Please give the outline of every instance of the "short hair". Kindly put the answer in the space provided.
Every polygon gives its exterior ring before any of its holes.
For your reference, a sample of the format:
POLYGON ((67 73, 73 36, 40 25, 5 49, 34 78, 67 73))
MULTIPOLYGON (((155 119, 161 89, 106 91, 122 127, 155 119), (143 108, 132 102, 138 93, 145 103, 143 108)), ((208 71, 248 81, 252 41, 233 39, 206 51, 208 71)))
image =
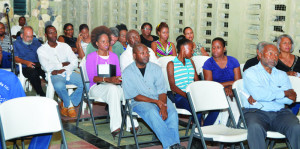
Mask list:
POLYGON ((73 29, 73 25, 70 23, 66 23, 63 28, 63 30, 66 30, 68 26, 72 26, 73 29))
POLYGON ((269 45, 272 45, 276 47, 274 44, 268 42, 264 42, 263 45, 262 43, 260 49, 258 49, 259 51, 259 53, 263 53, 265 47, 269 45))
POLYGON ((190 28, 191 29, 193 28, 190 27, 185 27, 183 30, 183 34, 185 34, 185 31, 190 28))
POLYGON ((25 16, 21 16, 20 18, 19 16, 19 21, 22 17, 23 18, 26 20, 25 16))
POLYGON ((224 39, 220 37, 217 37, 213 39, 212 42, 213 43, 215 41, 220 41, 222 44, 224 48, 226 45, 226 43, 224 39))
POLYGON ((257 44, 257 50, 259 51, 263 51, 261 50, 265 47, 263 47, 264 44, 268 44, 268 42, 264 41, 262 41, 257 44))
POLYGON ((192 43, 192 41, 188 39, 187 39, 182 35, 178 36, 176 39, 177 43, 176 47, 177 51, 177 53, 179 53, 181 49, 181 46, 185 45, 189 43, 192 43))
POLYGON ((119 32, 118 28, 114 27, 110 27, 109 29, 110 29, 112 35, 116 37, 119 37, 119 32))
POLYGON ((142 29, 147 25, 149 25, 151 28, 152 31, 152 25, 150 23, 146 22, 142 24, 141 29, 142 29))
POLYGON ((30 26, 25 26, 21 28, 19 32, 21 33, 19 34, 24 34, 25 27, 26 28, 30 28, 33 32, 33 28, 30 26))
POLYGON ((98 49, 97 45, 96 44, 96 43, 99 39, 101 35, 105 34, 107 35, 109 39, 109 44, 111 40, 110 34, 111 36, 111 32, 110 29, 105 26, 100 26, 95 28, 94 28, 91 33, 91 41, 94 48, 98 49))
POLYGON ((168 28, 169 28, 167 24, 165 22, 161 22, 161 23, 157 25, 156 29, 156 33, 158 36, 158 32, 160 32, 162 28, 165 28, 163 27, 168 28))
POLYGON ((53 25, 47 25, 45 28, 45 35, 47 32, 48 28, 54 27, 55 28, 53 25))
POLYGON ((90 30, 89 29, 89 28, 87 24, 81 24, 79 27, 79 32, 80 32, 84 29, 90 30))
POLYGON ((140 43, 135 44, 133 47, 133 51, 132 49, 133 53, 134 53, 138 52, 136 51, 143 47, 146 47, 147 48, 144 44, 140 43))
POLYGON ((125 24, 118 24, 120 25, 116 25, 116 27, 119 31, 119 32, 123 30, 129 31, 128 30, 125 24))
POLYGON ((282 34, 284 35, 280 35, 277 39, 277 47, 280 53, 280 47, 279 46, 282 39, 283 38, 285 37, 289 38, 292 44, 292 48, 291 48, 290 52, 293 52, 295 44, 294 46, 294 42, 291 36, 287 34, 282 34))

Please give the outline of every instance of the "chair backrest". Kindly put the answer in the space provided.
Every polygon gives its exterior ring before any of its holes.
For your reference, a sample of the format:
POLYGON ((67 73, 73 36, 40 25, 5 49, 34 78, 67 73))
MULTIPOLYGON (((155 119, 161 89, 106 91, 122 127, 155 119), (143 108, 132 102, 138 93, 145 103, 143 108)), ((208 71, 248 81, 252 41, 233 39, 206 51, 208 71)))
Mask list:
POLYGON ((162 57, 158 59, 158 61, 162 69, 163 74, 167 84, 167 90, 170 91, 171 91, 168 79, 167 72, 167 66, 168 62, 174 60, 175 56, 164 56, 166 57, 162 57))
POLYGON ((86 57, 83 57, 79 65, 80 69, 81 68, 83 75, 84 76, 82 76, 85 82, 88 82, 89 80, 86 70, 86 57))
POLYGON ((243 76, 243 72, 244 74, 243 69, 245 64, 240 64, 240 71, 242 76, 243 76))
POLYGON ((197 112, 204 111, 221 109, 225 109, 229 107, 225 92, 224 93, 224 88, 220 83, 212 81, 198 81, 191 83, 187 88, 187 92, 188 96, 194 107, 196 113, 197 112))
POLYGON ((244 108, 244 106, 243 102, 248 100, 244 98, 246 98, 246 95, 243 90, 244 90, 243 85, 243 79, 238 79, 240 80, 235 81, 232 86, 233 91, 236 92, 236 96, 235 96, 239 103, 240 103, 242 109, 243 106, 244 108))
POLYGON ((296 102, 300 102, 300 78, 293 76, 289 76, 289 77, 292 87, 297 94, 297 97, 296 102))
POLYGON ((1 134, 4 140, 8 140, 21 137, 45 133, 49 133, 61 131, 63 128, 61 124, 61 120, 58 111, 58 104, 52 99, 44 97, 29 96, 25 97, 22 97, 9 100, 5 102, 0 105, 0 112, 1 134))
POLYGON ((203 71, 203 68, 202 68, 206 60, 210 58, 209 56, 193 56, 192 59, 194 62, 196 69, 196 73, 197 71, 198 75, 203 71))

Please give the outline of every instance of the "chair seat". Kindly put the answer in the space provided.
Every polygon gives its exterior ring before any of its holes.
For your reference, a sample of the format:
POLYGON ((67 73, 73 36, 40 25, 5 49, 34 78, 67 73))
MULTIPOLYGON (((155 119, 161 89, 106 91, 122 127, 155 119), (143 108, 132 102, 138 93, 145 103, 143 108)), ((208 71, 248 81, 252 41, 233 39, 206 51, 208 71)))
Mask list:
POLYGON ((69 84, 71 85, 66 85, 66 88, 69 89, 74 89, 78 87, 75 85, 69 84))
MULTIPOLYGON (((213 139, 213 141, 223 142, 230 143, 241 142, 247 140, 247 130, 243 129, 236 129, 227 127, 223 125, 210 125, 212 126, 207 126, 201 127, 201 129, 203 133, 205 138, 209 138, 213 139)), ((198 132, 198 129, 196 129, 196 132, 198 132)))
POLYGON ((278 132, 271 131, 267 131, 267 137, 270 138, 278 139, 282 139, 286 138, 285 135, 282 134, 278 132))
POLYGON ((300 122, 300 116, 297 116, 297 117, 299 120, 300 122))
POLYGON ((191 114, 188 110, 184 109, 180 109, 176 108, 177 113, 183 115, 191 115, 191 114))

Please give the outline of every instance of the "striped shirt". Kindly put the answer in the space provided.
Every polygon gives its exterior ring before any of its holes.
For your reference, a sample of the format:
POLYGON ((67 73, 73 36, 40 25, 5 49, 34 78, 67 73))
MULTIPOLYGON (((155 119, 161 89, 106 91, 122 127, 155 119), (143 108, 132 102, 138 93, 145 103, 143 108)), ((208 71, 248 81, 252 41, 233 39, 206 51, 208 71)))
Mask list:
POLYGON ((186 88, 190 83, 194 82, 194 77, 195 71, 190 59, 185 59, 185 67, 183 64, 177 57, 173 60, 174 66, 174 73, 175 85, 180 89, 185 92, 186 92, 186 88))
POLYGON ((10 52, 9 47, 10 49, 10 40, 9 36, 5 35, 4 34, 4 39, 2 40, 0 40, 0 46, 2 47, 2 51, 9 52, 10 52))
POLYGON ((172 46, 171 42, 168 42, 166 49, 164 47, 158 39, 157 41, 155 41, 157 45, 157 49, 156 52, 157 56, 162 57, 167 56, 171 56, 173 54, 172 50, 172 46))

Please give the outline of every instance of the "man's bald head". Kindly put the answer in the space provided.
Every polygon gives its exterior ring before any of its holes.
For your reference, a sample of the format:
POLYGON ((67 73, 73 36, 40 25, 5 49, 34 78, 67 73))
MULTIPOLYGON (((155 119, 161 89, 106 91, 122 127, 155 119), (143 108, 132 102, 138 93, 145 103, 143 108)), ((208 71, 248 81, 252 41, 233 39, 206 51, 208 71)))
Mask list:
POLYGON ((138 32, 135 30, 129 30, 126 35, 126 38, 128 43, 132 48, 135 44, 140 43, 141 43, 140 37, 138 32))
POLYGON ((24 43, 24 44, 29 45, 32 43, 33 39, 33 30, 31 26, 24 26, 20 31, 21 34, 20 35, 24 43))
POLYGON ((135 53, 135 54, 139 51, 143 50, 144 48, 148 49, 147 48, 144 44, 138 43, 134 45, 133 48, 133 53, 135 53))

